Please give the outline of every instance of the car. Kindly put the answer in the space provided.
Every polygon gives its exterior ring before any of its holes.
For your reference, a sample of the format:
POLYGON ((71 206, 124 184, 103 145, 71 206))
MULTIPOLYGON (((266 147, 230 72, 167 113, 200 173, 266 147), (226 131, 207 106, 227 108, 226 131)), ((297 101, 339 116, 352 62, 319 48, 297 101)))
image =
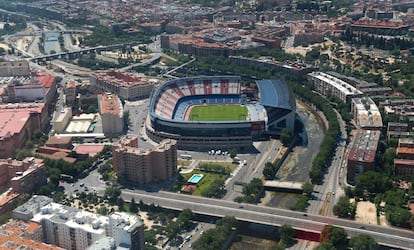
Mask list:
POLYGON ((80 190, 76 189, 75 188, 74 193, 76 193, 80 190))
POLYGON ((83 187, 84 185, 84 183, 80 183, 80 187, 83 187))
POLYGON ((308 216, 307 213, 304 213, 303 216, 306 216, 304 217, 308 216))
POLYGON ((244 206, 243 205, 239 205, 239 208, 244 208, 244 206))
POLYGON ((200 234, 201 235, 205 232, 203 231, 201 231, 200 234))

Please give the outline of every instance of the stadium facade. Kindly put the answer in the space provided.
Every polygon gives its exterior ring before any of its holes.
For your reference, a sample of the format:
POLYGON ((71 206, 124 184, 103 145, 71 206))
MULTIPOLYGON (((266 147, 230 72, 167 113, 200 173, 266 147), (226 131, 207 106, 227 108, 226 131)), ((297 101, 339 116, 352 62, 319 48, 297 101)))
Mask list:
POLYGON ((175 139, 179 148, 187 148, 208 149, 217 147, 222 148, 235 148, 250 147, 254 140, 258 140, 268 135, 278 135, 283 128, 287 128, 293 131, 295 120, 295 112, 296 108, 294 96, 291 90, 283 80, 260 80, 256 81, 259 91, 259 102, 250 102, 241 95, 241 90, 240 76, 201 76, 195 77, 175 79, 166 82, 154 91, 151 97, 149 112, 149 116, 146 123, 146 133, 152 140, 159 142, 165 139, 175 139), (227 121, 210 121, 189 119, 189 110, 196 105, 244 105, 248 111, 247 118, 243 120, 227 121))

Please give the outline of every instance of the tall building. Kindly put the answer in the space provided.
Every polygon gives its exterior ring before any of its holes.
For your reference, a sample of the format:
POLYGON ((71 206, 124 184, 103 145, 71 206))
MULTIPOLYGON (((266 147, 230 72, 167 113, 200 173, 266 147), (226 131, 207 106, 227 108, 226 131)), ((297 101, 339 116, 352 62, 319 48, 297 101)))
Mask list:
POLYGON ((42 227, 38 223, 30 221, 26 222, 19 220, 12 220, 0 226, 0 249, 31 249, 54 250, 63 250, 63 248, 51 245, 46 244, 42 242, 42 227))
POLYGON ((100 71, 96 72, 91 75, 90 80, 91 84, 95 85, 103 89, 103 90, 111 92, 127 100, 136 100, 141 99, 148 98, 154 88, 154 83, 146 78, 140 77, 134 74, 122 71, 116 70, 109 70, 107 71, 100 71))
POLYGON ((121 134, 123 130, 124 126, 123 109, 121 101, 116 95, 110 94, 102 94, 98 96, 98 102, 99 110, 101 115, 102 123, 102 132, 107 135, 121 134))
POLYGON ((114 213, 108 216, 104 216, 85 211, 75 208, 51 202, 50 198, 43 196, 34 196, 26 203, 13 210, 13 218, 16 218, 33 221, 39 223, 43 229, 43 239, 45 243, 56 245, 65 249, 81 250, 86 249, 96 242, 108 237, 112 238, 117 248, 139 250, 144 249, 144 225, 142 221, 138 216, 121 212, 114 213))
POLYGON ((381 114, 376 104, 371 98, 367 97, 361 98, 353 98, 351 104, 351 112, 356 123, 359 128, 363 129, 382 129, 383 125, 381 114))
POLYGON ((117 174, 118 177, 128 182, 135 184, 142 184, 155 183, 167 180, 173 177, 176 172, 177 160, 177 150, 176 141, 169 139, 161 141, 157 147, 153 149, 144 149, 138 148, 138 140, 137 136, 128 136, 122 138, 120 141, 113 145, 112 152, 113 150, 113 164, 114 170, 117 174))
POLYGON ((353 184, 358 176, 370 170, 374 170, 376 161, 376 153, 378 145, 380 139, 380 135, 381 131, 377 130, 359 130, 356 136, 355 135, 354 143, 351 147, 349 152, 347 170, 347 182, 353 184))

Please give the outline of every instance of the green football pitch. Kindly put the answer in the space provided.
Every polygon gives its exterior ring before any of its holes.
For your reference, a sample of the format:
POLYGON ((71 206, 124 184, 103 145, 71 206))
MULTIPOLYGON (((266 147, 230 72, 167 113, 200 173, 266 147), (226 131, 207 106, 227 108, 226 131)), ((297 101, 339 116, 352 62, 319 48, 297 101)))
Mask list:
POLYGON ((196 121, 235 121, 246 120, 247 114, 248 116, 248 111, 246 107, 242 105, 201 105, 192 107, 189 117, 189 120, 196 121))

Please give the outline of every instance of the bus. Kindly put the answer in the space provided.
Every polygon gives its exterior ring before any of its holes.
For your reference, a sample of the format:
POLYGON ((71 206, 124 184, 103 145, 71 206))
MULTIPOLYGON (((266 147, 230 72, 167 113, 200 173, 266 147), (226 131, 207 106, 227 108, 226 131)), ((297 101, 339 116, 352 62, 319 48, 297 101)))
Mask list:
POLYGON ((181 159, 192 160, 192 156, 190 155, 185 154, 181 154, 180 157, 181 159))

